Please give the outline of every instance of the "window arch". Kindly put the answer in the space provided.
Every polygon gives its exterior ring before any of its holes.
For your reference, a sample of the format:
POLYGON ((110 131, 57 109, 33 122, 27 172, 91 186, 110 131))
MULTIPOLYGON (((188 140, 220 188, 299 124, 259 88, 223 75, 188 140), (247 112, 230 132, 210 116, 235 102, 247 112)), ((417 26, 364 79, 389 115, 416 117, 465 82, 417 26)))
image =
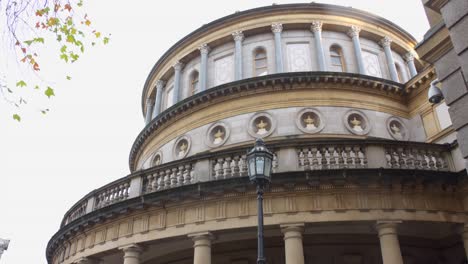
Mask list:
POLYGON ((395 67, 396 69, 399 82, 401 83, 405 82, 404 74, 403 73, 402 69, 398 63, 395 63, 395 67))
POLYGON ((190 74, 189 81, 189 88, 190 86, 189 96, 192 95, 196 94, 199 90, 199 72, 196 70, 195 70, 190 74))
POLYGON ((254 71, 254 76, 260 76, 267 75, 268 73, 267 54, 265 48, 261 47, 254 49, 253 59, 254 71))
POLYGON ((345 72, 345 62, 342 50, 340 46, 336 45, 332 45, 330 48, 329 52, 330 54, 331 68, 333 71, 340 72, 345 72))

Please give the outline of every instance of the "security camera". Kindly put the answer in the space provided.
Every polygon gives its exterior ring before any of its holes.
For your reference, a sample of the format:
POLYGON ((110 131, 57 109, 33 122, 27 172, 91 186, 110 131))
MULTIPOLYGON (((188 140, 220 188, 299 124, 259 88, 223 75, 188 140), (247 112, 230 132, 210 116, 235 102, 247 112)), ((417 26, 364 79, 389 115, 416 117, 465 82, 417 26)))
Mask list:
POLYGON ((440 88, 441 88, 441 82, 437 79, 433 81, 432 80, 428 93, 428 99, 430 103, 435 104, 440 103, 444 98, 440 88))

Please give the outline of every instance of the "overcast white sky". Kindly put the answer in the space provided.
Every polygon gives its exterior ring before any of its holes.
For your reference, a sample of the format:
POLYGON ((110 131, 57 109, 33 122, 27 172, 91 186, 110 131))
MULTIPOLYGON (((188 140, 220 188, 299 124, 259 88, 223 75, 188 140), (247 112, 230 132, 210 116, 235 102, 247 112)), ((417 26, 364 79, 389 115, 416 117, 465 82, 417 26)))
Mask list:
MULTIPOLYGON (((0 238, 11 238, 10 248, 4 253, 0 262, 9 264, 46 263, 45 250, 49 238, 58 230, 63 214, 77 201, 92 190, 128 174, 128 154, 133 141, 144 125, 140 104, 142 88, 148 73, 159 57, 179 39, 204 24, 236 11, 272 4, 272 1, 258 0, 217 1, 213 0, 185 1, 155 1, 141 0, 137 1, 85 0, 86 9, 96 26, 102 31, 112 33, 111 42, 107 47, 89 50, 73 69, 71 82, 62 81, 61 64, 57 64, 55 58, 47 62, 54 65, 48 76, 57 76, 56 96, 50 104, 51 112, 45 117, 32 113, 25 114, 21 123, 11 120, 11 109, 5 106, 5 101, 0 101, 0 238)), ((323 0, 315 2, 343 5, 365 10, 389 19, 411 33, 419 42, 429 27, 420 0, 354 0, 323 0)), ((296 2, 275 0, 277 4, 296 2)))

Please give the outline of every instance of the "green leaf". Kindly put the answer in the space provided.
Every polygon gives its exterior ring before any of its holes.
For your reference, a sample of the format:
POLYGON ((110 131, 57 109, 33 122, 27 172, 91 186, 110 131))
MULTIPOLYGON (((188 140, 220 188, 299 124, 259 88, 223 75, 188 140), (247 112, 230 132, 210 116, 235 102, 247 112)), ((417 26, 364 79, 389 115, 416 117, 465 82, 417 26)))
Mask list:
POLYGON ((36 38, 35 39, 34 37, 33 42, 44 43, 44 38, 40 37, 36 38))
POLYGON ((33 43, 33 40, 28 40, 23 42, 29 46, 33 43))
POLYGON ((79 55, 72 52, 71 54, 70 52, 70 58, 72 59, 71 62, 75 62, 77 59, 78 61, 79 55))
POLYGON ((103 40, 104 45, 105 44, 108 44, 109 40, 108 36, 107 38, 106 36, 103 40))
POLYGON ((60 42, 62 41, 62 36, 63 35, 59 34, 57 36, 57 41, 60 42))
POLYGON ((43 115, 48 114, 46 113, 50 110, 48 109, 45 109, 41 110, 41 112, 43 115))
POLYGON ((28 85, 22 80, 21 80, 17 82, 16 85, 18 87, 24 87, 28 85))
POLYGON ((50 100, 51 95, 52 96, 55 96, 54 91, 51 87, 48 86, 44 93, 50 100))
POLYGON ((62 54, 61 53, 60 58, 66 61, 67 63, 68 61, 68 56, 66 54, 62 54))
POLYGON ((71 80, 72 79, 70 75, 69 77, 67 74, 66 78, 67 80, 71 80))
POLYGON ((40 88, 38 85, 35 85, 34 89, 36 89, 36 90, 40 88))
POLYGON ((65 45, 63 45, 60 50, 61 54, 62 53, 66 52, 67 48, 67 46, 65 45))
POLYGON ((21 121, 21 117, 17 114, 13 114, 13 119, 18 121, 19 123, 21 121))

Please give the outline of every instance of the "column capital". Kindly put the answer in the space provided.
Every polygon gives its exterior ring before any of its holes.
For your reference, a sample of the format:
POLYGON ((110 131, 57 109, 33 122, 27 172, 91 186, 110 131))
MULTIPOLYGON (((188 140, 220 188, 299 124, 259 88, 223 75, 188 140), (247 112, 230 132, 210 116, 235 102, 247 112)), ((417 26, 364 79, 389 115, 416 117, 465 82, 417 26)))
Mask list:
POLYGON ((281 33, 283 29, 283 27, 281 23, 276 22, 271 25, 271 29, 273 33, 281 33))
POLYGON ((347 32, 347 34, 350 38, 359 37, 359 32, 360 34, 361 29, 360 27, 353 25, 352 24, 347 32))
POLYGON ((210 232, 206 231, 207 232, 198 232, 186 235, 194 241, 203 240, 210 240, 210 241, 214 239, 214 235, 210 232))
POLYGON ((385 48, 386 47, 390 47, 391 44, 393 40, 390 37, 386 36, 380 40, 379 43, 381 46, 385 48))
POLYGON ((322 30, 322 25, 323 25, 322 21, 315 20, 313 21, 312 22, 311 27, 311 31, 315 33, 316 32, 321 32, 322 30))
POLYGON ((375 226, 379 234, 379 237, 386 235, 393 234, 397 234, 397 226, 403 222, 399 220, 378 220, 375 226))
POLYGON ((414 61, 415 57, 413 52, 411 51, 410 51, 406 53, 403 57, 406 62, 414 61))
POLYGON ((284 240, 286 240, 292 238, 301 238, 304 231, 304 223, 289 223, 287 224, 282 224, 280 225, 281 231, 284 235, 284 240))
POLYGON ((201 54, 205 54, 205 55, 209 53, 210 49, 210 48, 207 43, 205 43, 199 46, 201 47, 197 48, 200 50, 201 54))
POLYGON ((184 64, 182 62, 178 61, 176 61, 173 66, 173 67, 175 71, 179 71, 183 68, 184 64))
POLYGON ((156 88, 158 89, 162 89, 164 87, 165 83, 163 80, 157 80, 156 83, 156 88))
POLYGON ((232 34, 234 41, 243 41, 244 39, 244 35, 242 31, 236 31, 232 33, 232 34))
POLYGON ((130 254, 135 253, 140 254, 143 250, 143 248, 137 244, 131 244, 121 247, 119 247, 119 250, 121 250, 126 254, 130 254))
POLYGON ((98 262, 98 259, 96 259, 88 257, 82 257, 72 263, 77 264, 93 264, 98 262))
POLYGON ((154 104, 154 100, 151 98, 147 98, 146 100, 146 104, 149 105, 150 104, 154 104))

